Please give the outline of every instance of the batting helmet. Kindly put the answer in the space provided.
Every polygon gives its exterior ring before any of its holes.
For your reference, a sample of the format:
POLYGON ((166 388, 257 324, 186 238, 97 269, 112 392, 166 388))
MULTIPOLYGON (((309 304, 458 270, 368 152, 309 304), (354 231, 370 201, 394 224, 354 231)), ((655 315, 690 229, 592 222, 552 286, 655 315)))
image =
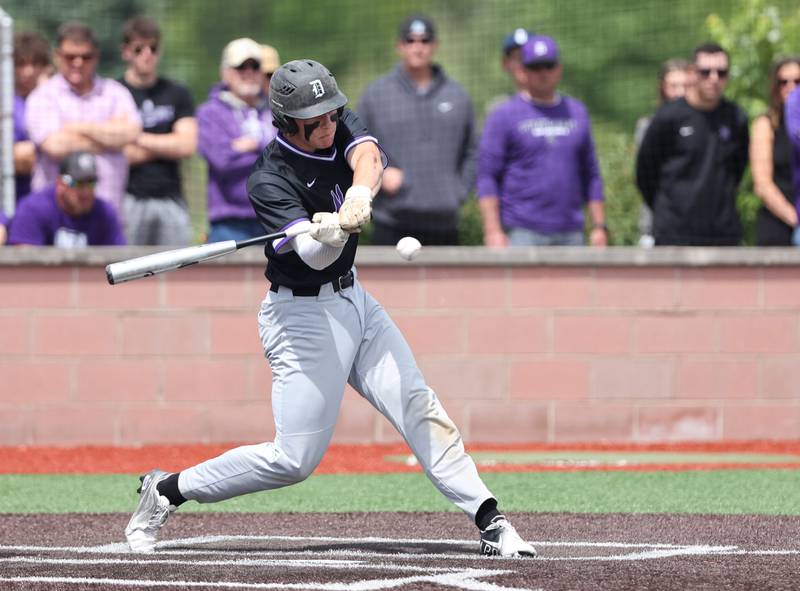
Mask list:
POLYGON ((270 99, 274 125, 283 132, 289 134, 297 133, 298 129, 295 119, 310 119, 341 108, 347 103, 348 99, 338 88, 335 78, 324 65, 312 60, 294 60, 283 65, 274 72, 270 82, 270 99))

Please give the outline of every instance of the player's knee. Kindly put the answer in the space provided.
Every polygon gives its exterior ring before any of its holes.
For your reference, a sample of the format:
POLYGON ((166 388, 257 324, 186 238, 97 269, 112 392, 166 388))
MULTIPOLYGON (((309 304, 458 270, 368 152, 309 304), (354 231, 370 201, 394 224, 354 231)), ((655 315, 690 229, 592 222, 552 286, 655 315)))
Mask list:
POLYGON ((284 468, 284 476, 289 483, 293 484, 301 482, 307 479, 313 472, 316 467, 316 464, 301 463, 291 463, 284 468))

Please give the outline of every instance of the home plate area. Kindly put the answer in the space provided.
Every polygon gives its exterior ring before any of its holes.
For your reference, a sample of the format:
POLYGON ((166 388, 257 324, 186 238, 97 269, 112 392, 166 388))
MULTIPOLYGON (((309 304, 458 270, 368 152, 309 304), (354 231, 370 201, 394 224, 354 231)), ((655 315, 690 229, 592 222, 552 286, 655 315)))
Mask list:
POLYGON ((172 517, 155 552, 144 556, 130 553, 120 537, 128 516, 116 514, 82 515, 0 515, 0 531, 4 532, 0 553, 0 589, 31 590, 114 589, 311 589, 353 591, 389 589, 462 589, 496 591, 507 589, 745 589, 793 589, 800 566, 800 518, 753 516, 525 514, 511 516, 518 530, 536 546, 540 555, 533 559, 503 559, 479 556, 476 531, 460 514, 446 513, 248 514, 226 513, 184 513, 172 517))

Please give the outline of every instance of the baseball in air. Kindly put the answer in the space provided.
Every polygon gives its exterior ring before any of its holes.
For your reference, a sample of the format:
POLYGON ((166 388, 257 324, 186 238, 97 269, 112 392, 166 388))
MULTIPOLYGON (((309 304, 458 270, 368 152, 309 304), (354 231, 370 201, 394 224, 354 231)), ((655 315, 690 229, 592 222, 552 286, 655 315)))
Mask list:
POLYGON ((415 238, 407 235, 399 240, 396 246, 397 251, 403 259, 410 261, 417 257, 422 247, 421 243, 415 238))

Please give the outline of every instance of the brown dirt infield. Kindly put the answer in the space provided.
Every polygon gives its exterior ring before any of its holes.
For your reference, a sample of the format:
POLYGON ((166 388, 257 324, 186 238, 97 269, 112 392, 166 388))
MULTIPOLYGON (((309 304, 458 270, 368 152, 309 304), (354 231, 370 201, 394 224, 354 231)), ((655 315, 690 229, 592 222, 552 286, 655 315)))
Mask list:
POLYGON ((10 591, 176 589, 317 589, 357 591, 371 589, 466 589, 493 591, 512 588, 553 590, 582 589, 642 590, 797 589, 800 566, 800 518, 756 516, 513 514, 514 525, 539 548, 539 558, 513 560, 481 557, 477 553, 476 530, 460 515, 447 513, 249 514, 176 514, 164 529, 163 544, 153 555, 141 556, 121 552, 122 530, 129 516, 120 514, 0 515, 0 588, 10 591), (214 539, 191 539, 199 536, 240 536, 214 539))
MULTIPOLYGON (((89 446, 69 447, 0 447, 0 474, 19 473, 137 473, 149 471, 155 461, 164 470, 177 471, 223 453, 238 444, 232 443, 209 445, 153 445, 138 447, 89 446)), ((561 445, 528 443, 515 445, 503 444, 473 444, 468 446, 469 452, 492 451, 542 451, 677 452, 789 454, 798 456, 797 462, 783 463, 727 463, 723 462, 652 464, 620 466, 601 465, 561 466, 534 464, 510 464, 480 465, 481 472, 602 471, 666 471, 740 469, 800 469, 800 441, 751 441, 736 442, 649 444, 600 444, 596 443, 561 445)), ((386 456, 410 453, 405 444, 363 445, 339 445, 330 446, 315 474, 338 474, 418 472, 420 467, 387 461, 386 456)))

